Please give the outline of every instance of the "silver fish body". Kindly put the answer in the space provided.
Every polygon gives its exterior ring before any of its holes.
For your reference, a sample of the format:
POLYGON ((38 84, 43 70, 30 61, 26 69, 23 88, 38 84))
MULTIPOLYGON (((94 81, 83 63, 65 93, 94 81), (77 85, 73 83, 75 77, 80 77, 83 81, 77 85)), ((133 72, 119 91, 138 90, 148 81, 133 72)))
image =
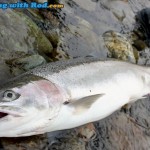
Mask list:
POLYGON ((149 93, 150 91, 150 70, 149 68, 119 61, 101 61, 90 58, 78 59, 56 62, 48 64, 32 70, 3 85, 0 92, 1 99, 0 108, 0 112, 8 114, 4 117, 1 117, 0 122, 0 137, 9 137, 26 136, 44 133, 53 131, 73 128, 87 123, 99 120, 106 117, 126 104, 134 101, 149 93), (18 93, 19 97, 16 97, 18 93))

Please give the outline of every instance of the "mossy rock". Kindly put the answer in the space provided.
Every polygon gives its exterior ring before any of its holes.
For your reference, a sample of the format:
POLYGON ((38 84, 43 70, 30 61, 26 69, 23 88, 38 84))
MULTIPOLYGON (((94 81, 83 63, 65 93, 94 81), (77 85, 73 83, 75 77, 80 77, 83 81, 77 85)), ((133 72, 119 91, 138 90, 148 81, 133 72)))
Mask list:
POLYGON ((20 12, 17 12, 9 9, 4 11, 0 10, 0 20, 1 24, 0 29, 0 39, 1 47, 9 50, 12 52, 17 51, 21 51, 27 53, 37 53, 37 52, 43 55, 48 53, 52 52, 53 48, 50 42, 45 36, 42 31, 38 27, 31 19, 24 14, 20 12))

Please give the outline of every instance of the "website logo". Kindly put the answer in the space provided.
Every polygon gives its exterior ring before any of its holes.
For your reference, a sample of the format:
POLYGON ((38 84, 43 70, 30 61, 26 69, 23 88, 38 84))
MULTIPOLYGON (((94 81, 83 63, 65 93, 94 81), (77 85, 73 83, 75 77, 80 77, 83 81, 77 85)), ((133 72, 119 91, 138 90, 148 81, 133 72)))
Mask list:
POLYGON ((58 9, 64 8, 64 4, 50 4, 47 2, 42 3, 32 2, 29 3, 25 2, 19 2, 19 1, 16 3, 0 3, 0 9, 4 9, 3 10, 10 8, 8 9, 18 9, 16 8, 21 9, 25 9, 29 8, 36 9, 45 9, 49 8, 58 9))

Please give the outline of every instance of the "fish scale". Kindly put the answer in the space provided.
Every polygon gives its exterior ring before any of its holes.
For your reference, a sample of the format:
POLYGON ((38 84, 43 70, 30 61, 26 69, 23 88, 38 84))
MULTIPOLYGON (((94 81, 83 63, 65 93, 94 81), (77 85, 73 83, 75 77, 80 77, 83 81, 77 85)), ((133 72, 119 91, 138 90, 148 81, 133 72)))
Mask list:
POLYGON ((49 80, 70 92, 73 99, 77 99, 81 97, 81 98, 85 96, 90 95, 99 94, 99 92, 103 92, 103 90, 102 86, 98 86, 108 81, 110 79, 111 81, 113 77, 119 75, 119 74, 123 75, 127 75, 127 73, 132 73, 132 72, 138 75, 138 73, 140 77, 140 73, 137 72, 140 70, 146 70, 146 67, 143 67, 128 63, 119 61, 100 61, 99 59, 89 58, 78 58, 80 59, 75 59, 66 61, 62 61, 46 65, 40 68, 38 68, 32 71, 33 74, 36 75, 40 76, 49 80), (85 91, 85 95, 78 96, 81 94, 79 93, 84 93, 85 91))

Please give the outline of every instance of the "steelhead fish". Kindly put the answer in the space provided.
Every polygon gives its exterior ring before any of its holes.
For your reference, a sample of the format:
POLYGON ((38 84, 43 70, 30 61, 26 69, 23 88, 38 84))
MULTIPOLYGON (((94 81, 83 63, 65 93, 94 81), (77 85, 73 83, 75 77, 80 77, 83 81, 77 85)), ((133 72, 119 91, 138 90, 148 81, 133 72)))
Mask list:
POLYGON ((127 103, 133 102, 150 92, 150 70, 148 67, 144 67, 120 61, 101 61, 90 58, 84 59, 76 59, 64 61, 61 61, 50 63, 32 70, 1 85, 0 90, 0 137, 14 137, 35 135, 53 131, 73 128, 87 123, 96 121, 106 117, 127 103))

